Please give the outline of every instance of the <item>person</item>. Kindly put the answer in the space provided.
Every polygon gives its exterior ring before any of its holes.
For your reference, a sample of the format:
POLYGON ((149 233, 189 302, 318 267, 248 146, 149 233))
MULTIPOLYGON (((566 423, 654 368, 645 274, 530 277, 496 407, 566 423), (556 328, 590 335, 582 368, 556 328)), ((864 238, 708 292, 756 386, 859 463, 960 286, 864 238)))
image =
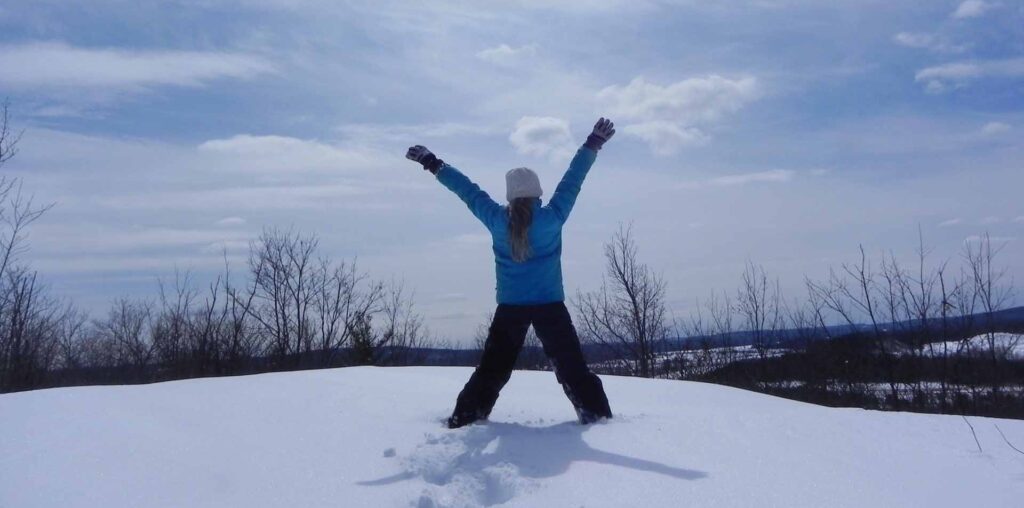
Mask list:
POLYGON ((410 147, 405 157, 420 164, 461 199, 490 232, 496 267, 497 305, 479 364, 458 396, 455 408, 447 423, 449 428, 458 428, 488 417, 503 386, 507 383, 530 326, 534 327, 545 353, 552 362, 557 380, 575 409, 581 424, 589 424, 612 415, 601 381, 586 365, 578 337, 565 304, 561 270, 562 230, 575 203, 583 182, 601 147, 615 134, 614 123, 601 117, 585 142, 576 152, 566 172, 546 206, 541 203, 543 192, 537 174, 524 166, 506 172, 508 206, 500 205, 455 167, 438 158, 421 144, 410 147))

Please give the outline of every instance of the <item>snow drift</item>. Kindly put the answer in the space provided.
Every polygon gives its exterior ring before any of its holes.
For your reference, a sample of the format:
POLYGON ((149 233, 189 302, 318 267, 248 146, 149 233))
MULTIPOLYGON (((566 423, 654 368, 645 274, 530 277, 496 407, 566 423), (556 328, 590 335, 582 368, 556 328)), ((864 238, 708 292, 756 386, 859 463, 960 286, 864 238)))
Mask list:
POLYGON ((184 381, 138 386, 68 388, 0 395, 0 507, 168 507, 387 506, 410 507, 514 506, 591 507, 652 506, 1019 506, 1024 496, 1024 456, 1008 446, 995 427, 1020 448, 1024 443, 1024 422, 970 417, 982 449, 981 453, 962 417, 826 408, 710 384, 603 376, 616 419, 594 426, 579 426, 552 373, 516 371, 487 423, 451 431, 441 427, 469 368, 351 368, 184 381))

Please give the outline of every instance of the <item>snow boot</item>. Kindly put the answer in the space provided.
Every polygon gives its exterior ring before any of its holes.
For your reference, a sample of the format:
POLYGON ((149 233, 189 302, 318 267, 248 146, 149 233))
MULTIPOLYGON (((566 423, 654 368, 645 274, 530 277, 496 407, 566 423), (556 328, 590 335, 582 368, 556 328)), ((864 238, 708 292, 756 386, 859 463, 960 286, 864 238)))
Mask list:
POLYGON ((611 418, 610 414, 607 416, 601 415, 583 408, 576 408, 576 410, 580 424, 585 425, 595 423, 604 419, 611 418))
POLYGON ((479 412, 462 414, 457 413, 452 415, 447 421, 447 427, 450 429, 455 429, 480 421, 487 419, 487 415, 484 415, 479 412))

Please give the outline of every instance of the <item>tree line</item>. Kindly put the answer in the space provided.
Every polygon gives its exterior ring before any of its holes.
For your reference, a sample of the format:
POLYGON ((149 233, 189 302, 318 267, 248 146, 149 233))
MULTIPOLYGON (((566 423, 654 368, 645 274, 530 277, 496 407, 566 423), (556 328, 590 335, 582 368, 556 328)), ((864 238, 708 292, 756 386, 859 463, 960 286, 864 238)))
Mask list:
POLYGON ((48 296, 36 280, 36 274, 22 267, 6 270, 0 290, 0 392, 61 385, 107 383, 133 383, 197 377, 357 365, 405 365, 424 362, 426 347, 436 345, 414 308, 412 296, 401 284, 375 281, 353 263, 316 256, 317 237, 288 230, 267 229, 253 243, 245 272, 238 282, 228 267, 207 286, 199 288, 190 273, 179 273, 168 283, 161 282, 156 299, 117 298, 105 315, 91 319, 71 304, 48 296))
POLYGON ((803 298, 788 299, 762 266, 748 262, 740 275, 740 286, 733 292, 716 292, 700 303, 688 318, 676 319, 665 308, 666 281, 640 260, 629 228, 622 228, 605 247, 606 273, 600 290, 577 294, 574 303, 581 335, 595 369, 603 373, 716 382, 822 404, 870 408, 970 414, 1024 418, 1024 309, 1009 309, 1015 295, 1011 280, 996 260, 1000 249, 987 234, 965 242, 956 267, 948 260, 932 263, 920 231, 914 263, 907 265, 890 252, 872 260, 861 246, 856 262, 842 264, 823 280, 805 279, 803 298))

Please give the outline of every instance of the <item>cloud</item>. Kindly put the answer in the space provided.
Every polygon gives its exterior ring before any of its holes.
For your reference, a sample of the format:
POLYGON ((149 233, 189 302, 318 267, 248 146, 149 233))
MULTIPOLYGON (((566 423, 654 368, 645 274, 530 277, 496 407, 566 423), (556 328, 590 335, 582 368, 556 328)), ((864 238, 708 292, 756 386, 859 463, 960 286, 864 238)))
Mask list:
POLYGON ((1012 222, 1017 223, 1024 223, 1024 215, 1020 216, 1018 216, 1013 219, 1012 222))
POLYGON ((707 183, 717 186, 727 186, 742 185, 759 182, 786 182, 791 180, 795 175, 795 171, 789 170, 772 170, 768 171, 724 176, 713 178, 707 183))
POLYGON ((635 9, 647 6, 653 2, 646 0, 581 0, 570 2, 552 2, 548 0, 517 0, 513 3, 525 8, 547 10, 581 11, 585 13, 591 13, 595 11, 605 11, 625 7, 635 9))
MULTIPOLYGON (((92 272, 109 272, 119 275, 134 271, 149 272, 151 276, 158 272, 170 270, 176 266, 185 267, 189 270, 213 270, 224 269, 225 258, 219 255, 221 251, 215 253, 187 254, 164 254, 160 255, 138 254, 96 255, 78 255, 71 258, 56 256, 43 256, 34 261, 33 266, 47 273, 58 274, 78 274, 92 272)), ((227 262, 233 266, 244 266, 247 260, 246 256, 228 254, 227 262)))
POLYGON ((669 154, 684 146, 706 143, 709 138, 699 126, 720 120, 723 116, 734 113, 760 95, 757 79, 750 77, 732 79, 713 74, 703 77, 689 78, 664 86, 649 82, 642 76, 634 78, 630 83, 624 86, 613 85, 600 90, 597 95, 598 100, 604 103, 611 118, 635 122, 631 124, 623 124, 623 132, 640 138, 647 142, 656 154, 669 154))
POLYGON ((241 252, 248 251, 250 247, 250 241, 234 240, 228 240, 211 243, 200 248, 198 252, 205 254, 218 254, 226 252, 241 252))
POLYGON ((357 145, 392 146, 398 141, 407 142, 412 142, 418 139, 431 138, 441 138, 457 136, 484 136, 493 135, 505 132, 505 128, 494 125, 475 123, 447 122, 438 123, 402 124, 353 123, 341 125, 335 129, 346 141, 357 145))
POLYGON ((386 203, 374 203, 354 202, 353 198, 370 194, 367 189, 354 185, 325 183, 318 185, 239 187, 185 191, 169 191, 135 195, 131 194, 115 195, 97 199, 96 204, 116 210, 194 210, 231 212, 242 210, 258 211, 300 209, 322 209, 327 206, 342 208, 379 209, 394 206, 386 203))
POLYGON ((239 134, 229 138, 209 140, 197 146, 199 152, 220 158, 218 167, 246 171, 281 172, 358 170, 380 166, 380 155, 359 149, 347 149, 315 140, 305 140, 287 136, 239 134))
POLYGON ((979 0, 964 0, 951 15, 952 18, 960 19, 980 17, 990 10, 994 8, 996 4, 979 0))
POLYGON ((997 224, 1002 222, 1001 218, 994 216, 989 216, 980 220, 980 224, 985 225, 990 225, 997 224))
POLYGON ((204 247, 210 244, 218 244, 226 242, 247 242, 253 235, 244 231, 235 231, 154 227, 115 228, 102 225, 91 224, 87 225, 56 225, 41 229, 44 234, 33 240, 42 248, 74 245, 74 252, 67 252, 69 258, 84 254, 116 253, 148 251, 178 251, 204 247))
POLYGON ((536 55, 537 49, 537 45, 533 44, 526 45, 515 48, 503 43, 496 47, 484 49, 476 53, 477 58, 492 63, 500 65, 511 65, 536 55))
POLYGON ((934 35, 923 33, 916 33, 900 32, 894 36, 894 41, 904 46, 916 48, 928 48, 934 43, 934 35))
POLYGON ((519 153, 541 157, 547 156, 553 159, 563 157, 572 153, 574 146, 568 122, 560 118, 524 116, 517 123, 508 140, 519 153))
POLYGON ((981 131, 983 135, 995 135, 1003 133, 1009 131, 1012 127, 1008 124, 1000 122, 989 122, 982 127, 981 131))
POLYGON ((648 143, 655 154, 660 155, 669 155, 674 153, 684 146, 692 146, 705 144, 710 138, 698 128, 681 126, 675 123, 664 121, 652 121, 628 125, 621 129, 624 133, 638 137, 648 143))
POLYGON ((115 49, 74 47, 61 42, 36 42, 23 44, 0 46, 0 85, 13 88, 26 89, 39 87, 50 88, 114 88, 143 89, 158 86, 198 87, 218 79, 248 79, 274 70, 273 66, 262 58, 247 54, 220 52, 115 49))
POLYGON ((965 62, 954 62, 925 68, 917 72, 915 76, 915 81, 925 83, 927 91, 931 93, 941 93, 951 88, 958 88, 966 86, 970 81, 990 77, 1012 78, 1024 76, 1024 58, 1012 58, 1010 59, 965 62))
POLYGON ((949 227, 959 225, 964 223, 963 218, 953 218, 942 222, 937 225, 940 227, 949 227))
POLYGON ((778 169, 765 171, 720 176, 701 181, 696 181, 684 182, 678 185, 679 188, 694 189, 709 187, 730 187, 739 186, 757 183, 783 183, 791 181, 797 174, 795 170, 778 169))
POLYGON ((609 86, 599 92, 598 97, 608 102, 614 115, 628 119, 657 119, 674 120, 690 123, 716 120, 725 114, 735 112, 758 96, 758 87, 756 79, 749 77, 730 79, 715 75, 687 79, 665 86, 649 83, 642 76, 635 78, 626 86, 609 86))
POLYGON ((921 33, 899 32, 893 38, 894 42, 900 45, 907 47, 921 49, 925 49, 930 51, 948 53, 961 53, 967 49, 967 45, 958 45, 952 44, 932 34, 926 33, 921 33))
POLYGON ((219 226, 238 226, 246 224, 246 220, 240 217, 225 217, 225 218, 218 220, 215 224, 219 226))

